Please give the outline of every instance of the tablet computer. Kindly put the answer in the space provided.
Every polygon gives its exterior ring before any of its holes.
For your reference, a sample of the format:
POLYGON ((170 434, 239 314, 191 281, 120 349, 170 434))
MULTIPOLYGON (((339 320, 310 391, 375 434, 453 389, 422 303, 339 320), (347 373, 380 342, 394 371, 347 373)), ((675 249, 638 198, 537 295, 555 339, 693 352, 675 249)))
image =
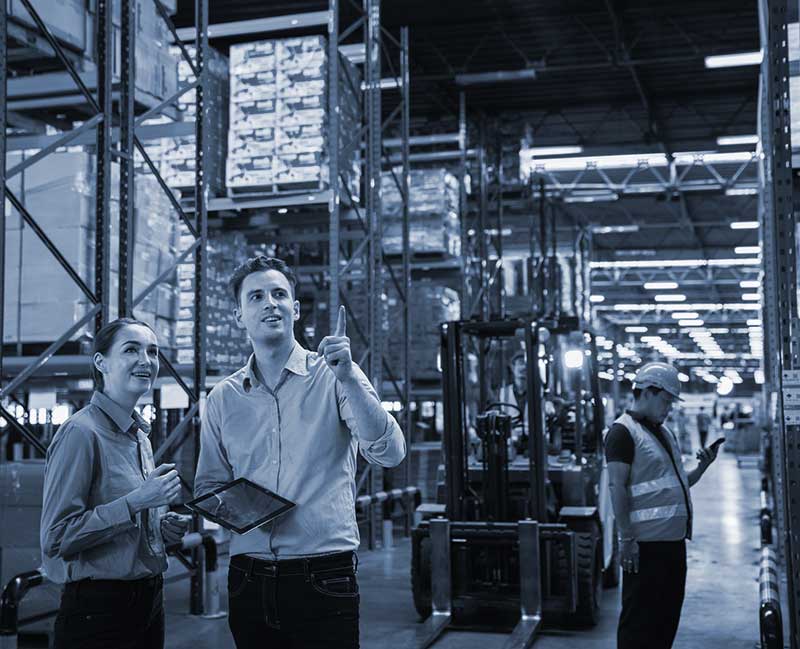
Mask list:
POLYGON ((208 519, 238 534, 244 534, 282 515, 294 507, 295 503, 245 478, 238 478, 192 500, 186 503, 187 507, 208 519))

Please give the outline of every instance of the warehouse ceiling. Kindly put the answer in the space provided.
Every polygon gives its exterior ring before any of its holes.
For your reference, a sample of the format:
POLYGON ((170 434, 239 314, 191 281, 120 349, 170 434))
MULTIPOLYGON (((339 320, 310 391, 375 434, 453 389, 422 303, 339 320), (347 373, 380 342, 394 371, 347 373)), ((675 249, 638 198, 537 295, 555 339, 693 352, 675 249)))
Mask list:
MULTIPOLYGON (((514 158, 521 140, 534 147, 581 146, 583 156, 654 153, 675 161, 683 152, 720 151, 745 155, 733 163, 707 164, 699 157, 685 177, 698 183, 643 190, 614 186, 609 202, 562 196, 557 208, 562 240, 572 240, 576 226, 592 231, 594 261, 606 264, 593 272, 597 313, 617 327, 618 339, 628 340, 637 357, 657 357, 664 352, 640 341, 641 334, 660 336, 683 354, 672 358, 687 367, 703 364, 710 354, 717 371, 736 362, 737 367, 759 365, 758 341, 750 332, 760 313, 746 294, 758 292, 740 284, 758 280, 759 267, 746 247, 758 246, 758 229, 732 229, 731 223, 757 221, 757 158, 746 161, 755 144, 718 147, 717 137, 756 134, 758 102, 758 66, 706 69, 706 56, 759 50, 757 1, 713 0, 564 0, 557 2, 534 0, 404 0, 382 3, 382 23, 395 34, 403 24, 410 27, 412 126, 415 134, 456 132, 460 90, 465 92, 471 147, 479 143, 479 125, 514 158), (692 343, 675 317, 643 282, 673 281, 680 287, 663 293, 685 295, 686 313, 696 312, 709 328, 723 356, 692 343), (535 77, 514 82, 459 86, 456 77, 498 71, 535 77), (630 326, 647 327, 647 331, 624 332, 630 326), (755 350, 752 360, 740 357, 755 350)), ((230 0, 211 3, 210 24, 325 10, 329 3, 309 0, 263 2, 230 0)), ((503 161, 504 173, 511 186, 505 226, 512 230, 504 249, 528 249, 527 235, 536 204, 519 193, 517 168, 503 161)), ((193 1, 180 0, 177 24, 192 25, 193 1)), ((580 171, 553 173, 547 183, 575 181, 580 171)), ((342 0, 344 26, 352 2, 342 0)), ((383 103, 387 112, 395 99, 390 91, 383 103)), ((668 169, 656 170, 655 176, 669 177, 668 169)), ((231 41, 213 43, 223 48, 231 41)))

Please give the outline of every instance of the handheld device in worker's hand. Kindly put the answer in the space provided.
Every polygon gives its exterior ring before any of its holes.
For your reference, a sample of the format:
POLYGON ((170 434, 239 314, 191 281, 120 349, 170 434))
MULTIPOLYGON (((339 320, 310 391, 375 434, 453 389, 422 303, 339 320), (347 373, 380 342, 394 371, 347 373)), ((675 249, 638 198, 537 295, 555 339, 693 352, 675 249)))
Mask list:
POLYGON ((710 445, 709 449, 715 451, 726 441, 726 437, 721 437, 716 440, 710 445))

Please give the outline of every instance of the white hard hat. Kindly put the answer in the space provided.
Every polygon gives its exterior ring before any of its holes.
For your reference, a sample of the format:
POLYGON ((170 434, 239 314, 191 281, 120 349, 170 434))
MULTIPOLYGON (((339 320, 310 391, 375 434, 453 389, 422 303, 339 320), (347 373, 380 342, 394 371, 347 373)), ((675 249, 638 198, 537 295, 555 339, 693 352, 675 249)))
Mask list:
POLYGON ((682 401, 680 396, 681 388, 678 370, 669 364, 660 362, 652 362, 646 364, 639 369, 634 378, 633 383, 635 389, 643 389, 649 387, 654 387, 663 390, 667 392, 677 399, 682 401))

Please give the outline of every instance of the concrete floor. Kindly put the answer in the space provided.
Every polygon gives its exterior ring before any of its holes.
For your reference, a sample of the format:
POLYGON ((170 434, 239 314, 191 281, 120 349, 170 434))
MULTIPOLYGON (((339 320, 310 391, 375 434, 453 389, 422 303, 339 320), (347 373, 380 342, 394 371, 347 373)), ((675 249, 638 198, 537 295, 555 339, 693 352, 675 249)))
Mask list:
MULTIPOLYGON (((759 538, 758 516, 759 476, 755 467, 738 468, 734 456, 723 454, 693 491, 696 521, 694 539, 689 545, 689 572, 686 601, 675 649, 753 649, 758 641, 758 596, 756 580, 759 538)), ((391 550, 360 553, 359 578, 361 593, 361 645, 363 649, 412 648, 420 625, 412 602, 409 577, 410 545, 404 538, 391 550)), ((167 591, 167 648, 172 649, 233 649, 234 645, 227 626, 227 618, 209 621, 188 616, 188 582, 169 584, 167 591)), ((604 593, 602 621, 596 628, 584 631, 544 630, 535 643, 536 649, 564 649, 579 646, 583 649, 608 649, 615 646, 616 623, 619 610, 619 590, 611 590, 604 593)), ((508 630, 485 632, 452 630, 445 633, 434 645, 435 649, 491 649, 503 646, 508 630)))

